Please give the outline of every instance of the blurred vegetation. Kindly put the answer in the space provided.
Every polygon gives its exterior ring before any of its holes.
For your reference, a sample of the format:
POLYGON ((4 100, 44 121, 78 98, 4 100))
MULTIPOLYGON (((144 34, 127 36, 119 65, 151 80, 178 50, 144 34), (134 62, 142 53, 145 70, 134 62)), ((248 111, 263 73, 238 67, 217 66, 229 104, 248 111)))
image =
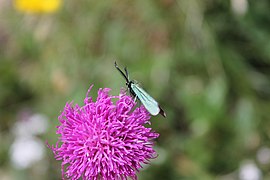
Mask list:
POLYGON ((0 136, 1 140, 0 153, 0 176, 10 179, 61 179, 60 163, 55 160, 51 151, 47 149, 41 170, 34 167, 19 171, 10 164, 9 149, 15 138, 10 131, 20 116, 20 112, 25 109, 48 116, 50 127, 45 135, 38 137, 45 143, 47 139, 51 145, 58 139, 55 133, 58 122, 57 117, 67 101, 73 101, 82 104, 88 88, 91 84, 95 85, 91 95, 96 96, 96 92, 99 88, 108 87, 112 88, 112 94, 118 94, 121 87, 125 87, 124 80, 114 68, 115 59, 121 67, 127 66, 131 77, 139 81, 146 90, 158 100, 167 114, 166 120, 159 116, 152 118, 152 127, 161 134, 156 144, 159 157, 139 174, 139 179, 237 179, 242 164, 247 161, 255 163, 264 179, 270 178, 270 161, 263 163, 257 158, 261 148, 270 148, 270 121, 269 117, 270 103, 270 2, 265 0, 261 1, 233 0, 229 1, 169 0, 147 1, 142 0, 132 1, 86 1, 79 0, 75 1, 63 1, 62 7, 58 11, 51 14, 29 14, 18 11, 8 2, 0 0, 0 136))

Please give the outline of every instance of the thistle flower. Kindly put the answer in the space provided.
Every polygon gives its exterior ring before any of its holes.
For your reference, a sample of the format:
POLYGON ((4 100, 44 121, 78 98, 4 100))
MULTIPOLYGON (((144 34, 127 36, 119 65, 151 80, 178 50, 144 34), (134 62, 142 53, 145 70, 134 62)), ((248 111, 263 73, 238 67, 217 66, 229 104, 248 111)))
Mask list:
POLYGON ((92 87, 91 85, 84 101, 84 106, 81 107, 78 105, 73 106, 72 103, 67 103, 62 113, 59 117, 60 125, 57 132, 60 136, 58 141, 55 146, 50 147, 54 153, 56 159, 62 161, 62 178, 77 179, 81 178, 84 179, 126 179, 129 177, 133 179, 137 179, 136 173, 142 168, 142 164, 149 163, 149 160, 156 157, 156 153, 153 149, 153 140, 160 135, 154 132, 149 128, 145 128, 145 124, 150 124, 150 115, 143 106, 135 107, 136 104, 132 98, 121 91, 120 96, 112 96, 108 94, 110 90, 109 88, 99 89, 96 103, 88 95, 92 87), (116 103, 113 103, 112 99, 116 99, 116 103))

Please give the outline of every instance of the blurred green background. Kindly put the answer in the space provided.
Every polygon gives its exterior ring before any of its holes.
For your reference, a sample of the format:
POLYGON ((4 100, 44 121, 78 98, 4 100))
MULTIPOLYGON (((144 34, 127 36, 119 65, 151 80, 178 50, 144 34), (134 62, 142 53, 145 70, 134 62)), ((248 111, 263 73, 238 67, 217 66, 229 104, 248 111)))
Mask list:
POLYGON ((114 67, 115 59, 120 67, 128 67, 131 77, 139 81, 150 94, 157 99, 167 114, 166 120, 161 115, 151 118, 153 128, 161 135, 155 144, 159 157, 146 166, 139 174, 139 179, 143 180, 166 179, 170 180, 183 179, 240 179, 245 180, 270 179, 270 120, 269 116, 270 104, 270 2, 266 0, 258 1, 236 0, 208 0, 204 1, 194 0, 177 0, 95 1, 89 0, 63 1, 61 7, 53 13, 27 13, 17 10, 10 1, 0 0, 0 175, 0 179, 6 180, 17 179, 61 179, 60 163, 54 159, 53 154, 46 146, 46 140, 51 144, 55 144, 57 137, 55 133, 59 115, 66 102, 73 101, 81 106, 89 85, 95 84, 91 95, 96 97, 97 89, 107 87, 112 89, 111 93, 116 95, 125 84, 124 80, 114 67), (30 146, 41 148, 36 159, 29 164, 26 155, 22 155, 24 151, 34 153, 30 146), (29 142, 29 135, 36 144, 29 142), (19 156, 27 160, 18 160, 19 156))

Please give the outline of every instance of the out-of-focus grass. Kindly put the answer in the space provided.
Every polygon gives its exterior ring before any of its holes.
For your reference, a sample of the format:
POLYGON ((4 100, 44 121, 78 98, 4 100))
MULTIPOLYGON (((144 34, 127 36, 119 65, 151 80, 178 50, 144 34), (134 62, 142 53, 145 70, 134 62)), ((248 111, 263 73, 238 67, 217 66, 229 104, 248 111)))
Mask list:
POLYGON ((137 1, 64 1, 62 7, 54 14, 26 14, 16 11, 9 3, 1 1, 0 14, 0 132, 1 143, 0 150, 0 176, 10 179, 28 179, 32 177, 47 179, 59 179, 61 175, 59 163, 54 160, 52 152, 48 148, 40 166, 33 166, 25 170, 18 170, 10 164, 9 149, 16 138, 11 132, 15 123, 21 119, 20 114, 25 109, 48 116, 50 127, 46 133, 38 137, 45 143, 45 139, 52 143, 56 141, 55 127, 58 123, 57 117, 67 101, 74 100, 77 104, 82 101, 90 84, 94 84, 94 91, 101 87, 111 87, 113 95, 119 93, 120 87, 124 86, 124 81, 114 67, 115 59, 120 66, 127 66, 131 77, 139 81, 147 91, 156 98, 167 113, 166 120, 159 116, 152 118, 152 125, 161 135, 157 142, 158 158, 139 175, 139 179, 206 179, 237 178, 245 162, 252 162, 258 167, 263 178, 269 178, 270 161, 260 162, 261 148, 269 149, 270 123, 269 119, 270 77, 269 15, 268 1, 251 2, 242 13, 232 8, 233 1, 174 1, 170 0, 152 1, 137 1))

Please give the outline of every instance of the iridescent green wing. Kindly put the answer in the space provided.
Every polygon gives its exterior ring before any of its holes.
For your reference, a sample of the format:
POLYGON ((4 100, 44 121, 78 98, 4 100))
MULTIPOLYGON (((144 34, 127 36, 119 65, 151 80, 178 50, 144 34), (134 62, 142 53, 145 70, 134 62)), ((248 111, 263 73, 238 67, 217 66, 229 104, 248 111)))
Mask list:
POLYGON ((132 82, 131 87, 133 91, 144 106, 150 114, 155 116, 155 115, 159 114, 160 110, 159 106, 156 100, 153 98, 144 90, 136 84, 132 82))

